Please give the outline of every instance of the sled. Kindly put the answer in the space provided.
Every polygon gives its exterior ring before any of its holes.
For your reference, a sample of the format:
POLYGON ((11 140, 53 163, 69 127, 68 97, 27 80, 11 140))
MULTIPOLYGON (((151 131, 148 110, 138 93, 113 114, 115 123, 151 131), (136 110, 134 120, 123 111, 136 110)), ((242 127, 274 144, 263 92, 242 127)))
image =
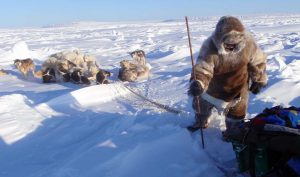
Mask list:
POLYGON ((249 172, 252 177, 300 177, 300 136, 299 132, 300 126, 300 108, 293 107, 285 108, 278 106, 269 109, 265 109, 263 112, 252 119, 248 122, 242 123, 238 129, 229 130, 229 137, 231 141, 233 149, 235 153, 238 164, 238 170, 241 172, 249 172))

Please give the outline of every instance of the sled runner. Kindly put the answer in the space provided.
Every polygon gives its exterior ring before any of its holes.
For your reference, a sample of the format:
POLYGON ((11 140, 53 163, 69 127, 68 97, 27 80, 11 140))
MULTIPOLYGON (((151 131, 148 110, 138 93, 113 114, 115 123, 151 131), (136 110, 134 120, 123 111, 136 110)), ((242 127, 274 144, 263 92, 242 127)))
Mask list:
POLYGON ((229 131, 229 137, 232 143, 234 152, 235 152, 238 163, 239 171, 242 172, 249 171, 251 177, 300 177, 300 108, 295 107, 285 108, 278 106, 268 109, 266 109, 260 114, 255 117, 248 122, 242 123, 239 128, 235 129, 229 131))

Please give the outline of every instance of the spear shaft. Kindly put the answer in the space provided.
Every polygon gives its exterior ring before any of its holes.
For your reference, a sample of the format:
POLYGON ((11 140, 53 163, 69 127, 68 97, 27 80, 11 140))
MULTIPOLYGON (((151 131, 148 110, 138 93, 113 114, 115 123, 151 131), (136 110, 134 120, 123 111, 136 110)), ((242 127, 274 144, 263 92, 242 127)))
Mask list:
MULTIPOLYGON (((186 16, 185 18, 187 30, 189 45, 190 53, 191 57, 192 69, 193 78, 196 79, 196 76, 194 67, 195 65, 193 56, 192 47, 190 33, 188 21, 188 17, 186 16)), ((197 96, 195 97, 196 101, 196 109, 198 115, 200 112, 200 106, 199 97, 197 96)), ((202 143, 202 147, 204 150, 205 146, 204 141, 203 129, 204 128, 200 127, 201 137, 202 143)))

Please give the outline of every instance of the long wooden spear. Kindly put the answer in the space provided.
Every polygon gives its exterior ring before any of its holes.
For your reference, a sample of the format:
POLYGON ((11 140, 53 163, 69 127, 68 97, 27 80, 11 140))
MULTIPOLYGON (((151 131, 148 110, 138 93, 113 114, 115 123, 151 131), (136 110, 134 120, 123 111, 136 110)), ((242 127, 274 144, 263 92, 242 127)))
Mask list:
MULTIPOLYGON (((188 17, 186 16, 185 18, 187 30, 189 44, 191 59, 192 66, 192 70, 193 78, 196 79, 196 73, 195 75, 194 65, 195 65, 193 56, 192 47, 190 35, 190 33, 188 21, 188 17)), ((196 109, 198 115, 200 112, 200 106, 199 97, 197 96, 195 97, 196 101, 196 109)), ((201 134, 202 146, 203 150, 205 147, 204 140, 203 129, 204 128, 200 127, 201 134)))

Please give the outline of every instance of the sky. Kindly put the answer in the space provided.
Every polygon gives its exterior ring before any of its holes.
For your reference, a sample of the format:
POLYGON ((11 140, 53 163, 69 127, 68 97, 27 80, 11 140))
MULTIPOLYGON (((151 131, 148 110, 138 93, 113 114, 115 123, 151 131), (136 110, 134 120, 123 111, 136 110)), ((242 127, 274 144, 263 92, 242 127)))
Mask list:
POLYGON ((277 14, 300 13, 300 0, 0 0, 0 27, 19 27, 42 26, 67 23, 81 21, 140 21, 177 19, 184 18, 185 15, 194 17, 232 15, 266 14, 277 14))

